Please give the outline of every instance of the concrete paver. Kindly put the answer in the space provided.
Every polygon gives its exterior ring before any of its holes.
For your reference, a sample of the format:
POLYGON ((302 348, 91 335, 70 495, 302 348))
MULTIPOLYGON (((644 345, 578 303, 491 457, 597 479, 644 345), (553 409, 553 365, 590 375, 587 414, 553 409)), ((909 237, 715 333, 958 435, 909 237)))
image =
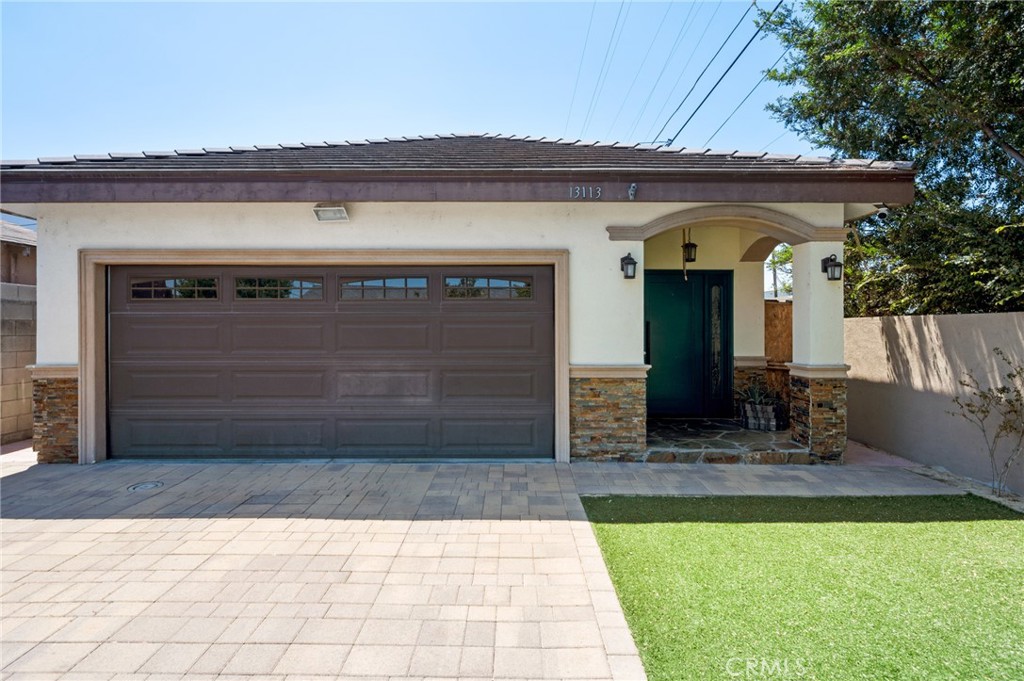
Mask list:
POLYGON ((375 464, 324 462, 263 464, 111 463, 88 467, 40 466, 2 461, 2 675, 9 679, 205 679, 224 681, 407 678, 438 679, 644 679, 643 668, 580 501, 580 494, 957 494, 957 490, 902 470, 861 467, 732 467, 608 464, 375 464), (162 486, 132 493, 128 487, 153 480, 162 486))

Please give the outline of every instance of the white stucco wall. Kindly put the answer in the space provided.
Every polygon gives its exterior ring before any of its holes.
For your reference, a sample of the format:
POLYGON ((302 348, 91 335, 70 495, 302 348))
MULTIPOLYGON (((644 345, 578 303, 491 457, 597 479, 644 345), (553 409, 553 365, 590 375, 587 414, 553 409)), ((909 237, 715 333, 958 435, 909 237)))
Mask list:
POLYGON ((821 260, 834 254, 841 262, 843 258, 843 242, 812 242, 793 246, 793 363, 807 366, 842 366, 844 361, 843 308, 843 281, 828 281, 826 275, 821 270, 821 260))
MULTIPOLYGON (((312 214, 312 203, 207 204, 52 204, 26 208, 38 218, 39 258, 38 364, 74 364, 78 362, 78 250, 92 248, 404 249, 569 249, 570 362, 574 364, 641 364, 642 359, 643 280, 624 281, 618 261, 628 250, 644 267, 644 243, 610 241, 605 228, 610 225, 642 225, 658 217, 702 204, 588 203, 348 203, 350 223, 317 223, 312 214)), ((712 269, 736 269, 737 315, 763 315, 761 264, 736 262, 756 233, 725 227, 695 227, 694 238, 701 245, 699 266, 712 269)), ((842 204, 757 204, 791 214, 819 227, 842 225, 842 204)), ((737 335, 736 355, 763 353, 763 324, 752 325, 760 330, 737 335)), ((665 267, 670 249, 648 248, 655 261, 652 267, 665 267)), ((679 258, 678 243, 674 243, 674 257, 679 258)))

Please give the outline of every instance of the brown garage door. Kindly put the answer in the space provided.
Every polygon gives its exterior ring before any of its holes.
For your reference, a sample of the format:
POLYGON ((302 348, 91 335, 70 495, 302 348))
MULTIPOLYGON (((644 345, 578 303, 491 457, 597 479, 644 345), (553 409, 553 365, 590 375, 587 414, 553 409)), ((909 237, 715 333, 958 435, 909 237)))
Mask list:
POLYGON ((548 267, 357 267, 111 267, 109 291, 109 436, 111 457, 227 457, 308 456, 444 458, 553 457, 554 367, 552 268, 548 267))

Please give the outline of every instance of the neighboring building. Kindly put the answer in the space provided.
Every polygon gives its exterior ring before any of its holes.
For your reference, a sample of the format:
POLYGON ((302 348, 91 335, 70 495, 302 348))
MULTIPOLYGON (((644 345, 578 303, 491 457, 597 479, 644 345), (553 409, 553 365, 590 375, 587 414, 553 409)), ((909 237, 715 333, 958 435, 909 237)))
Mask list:
POLYGON ((73 157, 3 163, 2 190, 7 209, 36 217, 41 245, 40 342, 36 377, 43 459, 91 462, 111 457, 325 456, 410 458, 635 459, 645 452, 646 415, 711 416, 732 414, 732 387, 765 372, 763 260, 782 241, 794 245, 792 430, 819 461, 840 460, 846 440, 842 282, 826 280, 821 261, 842 253, 847 221, 913 199, 913 172, 907 164, 479 135, 73 157), (621 262, 629 254, 638 262, 636 279, 625 279, 621 262), (696 259, 682 272, 685 241, 697 244, 696 259))
POLYGON ((0 443, 6 444, 31 438, 33 430, 32 381, 28 367, 35 363, 36 273, 36 234, 34 230, 0 220, 0 349, 2 353, 2 367, 0 371, 0 443))

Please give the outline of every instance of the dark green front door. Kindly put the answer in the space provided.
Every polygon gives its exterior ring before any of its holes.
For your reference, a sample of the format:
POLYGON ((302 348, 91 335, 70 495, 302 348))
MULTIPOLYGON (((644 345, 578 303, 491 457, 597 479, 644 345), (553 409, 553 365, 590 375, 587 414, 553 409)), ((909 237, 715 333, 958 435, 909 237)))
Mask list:
POLYGON ((647 383, 649 416, 702 417, 730 416, 732 412, 732 271, 690 271, 686 281, 682 271, 670 270, 645 271, 645 362, 651 366, 647 383))

